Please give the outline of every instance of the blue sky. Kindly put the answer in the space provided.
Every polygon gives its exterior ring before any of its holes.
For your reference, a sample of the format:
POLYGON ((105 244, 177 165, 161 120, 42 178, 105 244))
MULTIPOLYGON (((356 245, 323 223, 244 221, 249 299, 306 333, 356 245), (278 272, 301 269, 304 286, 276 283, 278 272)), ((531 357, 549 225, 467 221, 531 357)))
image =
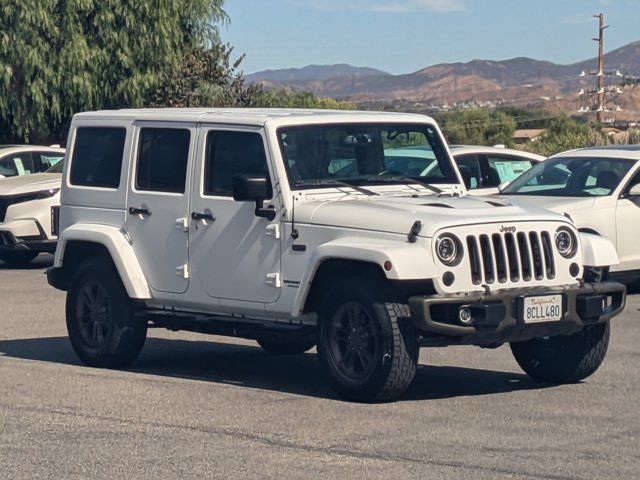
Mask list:
POLYGON ((222 39, 234 45, 236 53, 247 53, 242 69, 246 73, 275 68, 301 67, 310 64, 348 63, 357 66, 368 66, 394 73, 409 73, 437 63, 463 61, 477 58, 498 60, 523 56, 563 63, 571 63, 595 56, 597 52, 595 43, 589 39, 597 34, 597 22, 591 15, 602 11, 610 28, 606 31, 605 50, 609 50, 640 39, 640 0, 226 0, 225 8, 231 20, 229 25, 221 29, 222 39))

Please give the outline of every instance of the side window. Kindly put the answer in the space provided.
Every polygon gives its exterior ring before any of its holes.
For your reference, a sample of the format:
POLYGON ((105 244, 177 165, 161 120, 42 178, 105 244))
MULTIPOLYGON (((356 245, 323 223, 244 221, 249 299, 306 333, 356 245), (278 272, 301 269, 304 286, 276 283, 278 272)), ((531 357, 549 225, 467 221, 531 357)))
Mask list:
POLYGON ((213 196, 232 196, 233 176, 237 174, 259 175, 264 176, 269 180, 267 161, 262 137, 257 133, 248 132, 210 131, 207 137, 206 158, 203 189, 204 195, 213 196))
POLYGON ((184 193, 186 182, 190 142, 190 131, 186 129, 168 128, 142 128, 140 132, 135 186, 137 190, 177 193, 184 193))
POLYGON ((481 184, 481 174, 478 157, 475 155, 464 155, 455 157, 455 161, 459 167, 462 166, 468 168, 470 172, 471 176, 471 184, 470 189, 478 188, 481 184))
POLYGON ((33 161, 30 153, 24 153, 22 154, 11 154, 1 159, 0 160, 0 175, 7 177, 30 174, 33 173, 33 161))
POLYGON ((82 127, 77 129, 71 162, 70 181, 72 185, 108 188, 118 188, 120 183, 121 171, 126 133, 126 129, 121 127, 82 127))
POLYGON ((488 166, 487 180, 490 187, 498 186, 504 182, 510 182, 531 168, 533 164, 531 160, 505 156, 487 156, 488 166))
POLYGON ((47 170, 58 163, 64 158, 64 154, 45 152, 40 152, 33 155, 38 155, 40 161, 42 172, 47 170))

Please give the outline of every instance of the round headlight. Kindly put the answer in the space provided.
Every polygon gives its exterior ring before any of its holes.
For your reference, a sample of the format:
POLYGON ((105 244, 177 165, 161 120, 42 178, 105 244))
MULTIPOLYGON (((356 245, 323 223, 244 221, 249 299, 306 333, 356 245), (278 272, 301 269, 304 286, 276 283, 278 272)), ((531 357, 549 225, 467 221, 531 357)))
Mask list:
POLYGON ((568 258, 572 257, 575 253, 576 247, 576 241, 573 233, 569 230, 565 228, 559 228, 555 235, 555 244, 558 251, 563 257, 568 258))
POLYGON ((436 242, 436 252, 438 257, 441 262, 447 265, 452 265, 460 262, 459 261, 461 256, 461 247, 459 241, 453 235, 445 234, 439 237, 436 242))

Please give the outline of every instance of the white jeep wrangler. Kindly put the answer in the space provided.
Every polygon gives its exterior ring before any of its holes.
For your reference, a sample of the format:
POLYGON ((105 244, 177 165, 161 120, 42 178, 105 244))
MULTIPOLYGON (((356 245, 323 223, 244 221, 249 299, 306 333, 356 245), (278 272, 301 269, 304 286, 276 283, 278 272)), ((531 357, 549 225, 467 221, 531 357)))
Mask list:
POLYGON ((335 390, 343 397, 371 402, 395 399, 409 386, 415 374, 420 346, 474 345, 491 348, 508 342, 520 366, 533 378, 547 382, 576 382, 594 373, 605 357, 609 336, 609 320, 624 308, 626 290, 621 284, 584 281, 584 272, 618 262, 612 243, 600 237, 578 233, 569 219, 545 210, 466 196, 463 180, 434 121, 421 115, 330 111, 185 109, 87 112, 73 117, 63 173, 58 246, 54 266, 47 272, 50 285, 68 292, 66 310, 68 332, 75 351, 87 365, 120 368, 134 361, 142 349, 148 328, 163 328, 253 338, 269 353, 301 353, 317 345, 319 358, 335 390))

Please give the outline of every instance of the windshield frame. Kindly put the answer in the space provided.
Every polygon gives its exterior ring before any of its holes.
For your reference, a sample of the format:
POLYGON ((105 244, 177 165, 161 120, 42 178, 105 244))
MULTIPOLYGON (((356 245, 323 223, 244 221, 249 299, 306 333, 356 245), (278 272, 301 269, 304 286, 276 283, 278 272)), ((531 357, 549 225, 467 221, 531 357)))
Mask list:
MULTIPOLYGON (((633 159, 620 157, 589 156, 577 155, 573 156, 567 155, 565 156, 552 157, 535 165, 527 171, 515 179, 499 193, 503 195, 522 196, 557 197, 560 198, 595 198, 608 197, 613 195, 622 187, 637 161, 633 159), (557 189, 553 189, 553 193, 544 193, 551 190, 510 191, 517 184, 517 188, 522 189, 534 177, 543 172, 546 167, 558 164, 572 161, 589 162, 595 161, 610 161, 626 163, 630 166, 620 178, 615 188, 611 189, 608 193, 600 195, 584 193, 580 195, 575 192, 569 192, 558 194, 557 189)), ((569 184, 570 180, 564 184, 563 189, 566 189, 569 184)))
POLYGON ((448 149, 447 144, 437 126, 432 123, 424 123, 412 121, 349 121, 351 122, 310 123, 281 125, 275 131, 280 154, 289 185, 291 191, 332 188, 331 180, 346 182, 359 186, 398 186, 410 184, 420 185, 426 183, 437 185, 452 185, 463 186, 462 180, 456 164, 448 149), (437 163, 444 165, 444 178, 440 181, 433 181, 427 177, 391 174, 382 176, 372 175, 361 175, 350 177, 334 177, 330 176, 296 180, 293 176, 287 156, 283 135, 287 130, 302 129, 306 128, 318 128, 322 129, 369 128, 380 131, 392 131, 398 128, 409 132, 422 133, 428 139, 430 134, 435 145, 429 145, 437 163), (441 158, 437 157, 439 149, 441 158), (321 185, 324 181, 328 185, 321 185), (433 133, 428 133, 429 129, 433 133))

